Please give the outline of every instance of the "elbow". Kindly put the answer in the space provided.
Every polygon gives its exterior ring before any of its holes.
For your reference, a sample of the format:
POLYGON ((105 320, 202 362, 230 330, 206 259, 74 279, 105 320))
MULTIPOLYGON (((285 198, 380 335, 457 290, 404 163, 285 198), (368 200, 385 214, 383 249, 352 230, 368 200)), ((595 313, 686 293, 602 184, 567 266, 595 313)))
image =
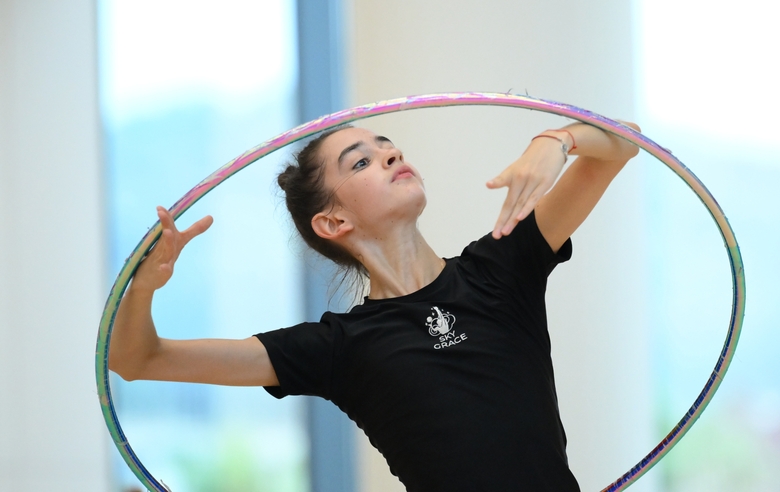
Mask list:
POLYGON ((640 148, 636 145, 631 144, 628 147, 625 160, 627 161, 637 156, 639 152, 640 148))
POLYGON ((618 121, 624 125, 629 127, 637 132, 641 133, 642 131, 640 127, 640 126, 633 122, 622 120, 616 120, 618 121))
POLYGON ((108 368, 119 376, 124 380, 129 382, 141 379, 137 364, 135 364, 131 361, 124 360, 120 357, 109 354, 108 368))
POLYGON ((109 363, 109 369, 113 372, 119 376, 125 381, 129 382, 134 381, 138 379, 134 374, 125 367, 121 367, 113 366, 109 363))
POLYGON ((123 372, 121 373, 115 371, 124 381, 129 382, 135 381, 138 379, 123 372))
MULTIPOLYGON (((638 146, 633 144, 629 144, 626 153, 626 161, 627 161, 639 154, 639 150, 640 150, 638 146)), ((622 122, 627 126, 631 128, 637 132, 641 133, 641 127, 635 123, 631 122, 622 122)))

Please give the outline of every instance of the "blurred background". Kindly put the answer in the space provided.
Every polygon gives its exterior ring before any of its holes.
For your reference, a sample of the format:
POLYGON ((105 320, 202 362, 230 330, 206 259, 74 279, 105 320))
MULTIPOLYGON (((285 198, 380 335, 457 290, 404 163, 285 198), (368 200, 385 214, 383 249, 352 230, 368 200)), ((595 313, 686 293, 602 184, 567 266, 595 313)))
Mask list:
MULTIPOLYGON (((94 347, 102 305, 125 258, 155 219, 154 205, 169 206, 218 166, 296 124, 345 107, 406 95, 456 91, 513 92, 577 105, 610 117, 638 122, 645 134, 671 150, 702 179, 722 205, 739 240, 745 262, 748 296, 744 331, 731 370, 704 415, 666 459, 631 488, 644 491, 780 491, 780 304, 777 300, 780 165, 776 54, 780 39, 774 24, 780 8, 771 1, 630 0, 565 1, 321 0, 206 1, 154 0, 0 0, 0 490, 140 491, 140 486, 111 443, 100 412, 94 380, 94 347)), ((661 440, 690 407, 714 366, 728 326, 732 295, 726 250, 709 215, 683 182, 653 159, 640 154, 617 179, 592 215, 574 236, 574 259, 556 270, 548 289, 550 327, 562 418, 568 434, 570 464, 583 490, 600 490, 634 465, 661 440)), ((118 413, 130 443, 149 470, 176 491, 380 492, 404 490, 359 430, 325 401, 301 398, 276 401, 261 389, 121 381, 111 380, 118 413)), ((299 246, 273 180, 292 149, 257 162, 207 196, 178 221, 185 226, 206 213, 215 216, 214 228, 187 247, 171 283, 157 295, 154 314, 161 335, 169 337, 238 337, 318 318, 324 309, 348 309, 348 298, 331 293, 330 268, 299 246)), ((564 118, 503 108, 436 108, 384 116, 360 123, 390 137, 425 176, 430 204, 419 225, 439 254, 450 257, 491 229, 503 198, 483 185, 522 152, 532 135, 568 123, 564 118)))

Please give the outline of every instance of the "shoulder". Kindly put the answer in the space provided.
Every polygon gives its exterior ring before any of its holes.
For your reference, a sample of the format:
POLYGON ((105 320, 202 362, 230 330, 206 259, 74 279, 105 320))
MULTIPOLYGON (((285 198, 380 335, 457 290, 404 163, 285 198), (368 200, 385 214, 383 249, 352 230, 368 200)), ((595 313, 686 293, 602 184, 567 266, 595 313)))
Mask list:
POLYGON ((557 252, 553 250, 541 232, 534 211, 523 220, 521 220, 509 235, 496 239, 489 233, 468 245, 460 255, 465 258, 475 255, 498 255, 502 257, 507 255, 514 256, 526 254, 538 255, 559 262, 567 261, 572 255, 571 241, 567 241, 557 252))
POLYGON ((489 233, 468 245, 463 251, 460 257, 464 268, 513 285, 518 280, 544 283, 546 278, 557 265, 570 259, 572 252, 571 243, 568 239, 558 251, 554 252, 538 228, 534 212, 518 223, 510 235, 496 239, 489 233))
POLYGON ((319 322, 305 322, 293 326, 260 333, 255 335, 265 346, 272 360, 295 354, 299 357, 314 357, 330 351, 330 348, 340 340, 339 331, 339 324, 334 322, 330 317, 324 316, 319 322))
POLYGON ((277 376, 279 384, 277 388, 265 388, 274 396, 279 398, 289 395, 313 395, 327 398, 331 390, 331 378, 334 355, 343 341, 338 324, 332 322, 329 317, 324 316, 320 322, 306 322, 289 327, 261 333, 255 335, 263 344, 277 376))

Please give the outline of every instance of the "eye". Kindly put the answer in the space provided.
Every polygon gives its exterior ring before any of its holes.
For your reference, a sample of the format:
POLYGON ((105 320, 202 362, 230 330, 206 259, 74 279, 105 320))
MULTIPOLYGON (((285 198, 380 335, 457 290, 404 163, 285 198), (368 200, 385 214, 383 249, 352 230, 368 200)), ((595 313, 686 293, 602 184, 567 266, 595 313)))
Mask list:
POLYGON ((364 158, 360 160, 353 166, 353 170, 359 170, 364 168, 368 166, 370 162, 367 158, 364 158))

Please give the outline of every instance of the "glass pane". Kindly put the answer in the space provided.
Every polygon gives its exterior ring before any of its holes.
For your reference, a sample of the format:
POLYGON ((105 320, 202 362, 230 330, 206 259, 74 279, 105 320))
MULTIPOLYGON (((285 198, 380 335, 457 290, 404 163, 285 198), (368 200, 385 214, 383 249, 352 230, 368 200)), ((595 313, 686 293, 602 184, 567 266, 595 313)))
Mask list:
MULTIPOLYGON (((116 272, 145 231, 155 222, 155 205, 169 206, 212 171, 248 149, 294 125, 296 105, 295 5, 292 0, 199 2, 164 0, 123 2, 106 0, 99 3, 100 31, 101 104, 104 116, 112 273, 116 272)), ((178 221, 181 228, 209 213, 216 220, 211 230, 188 245, 178 261, 173 279, 155 297, 154 316, 160 335, 169 338, 244 338, 257 332, 294 324, 304 318, 296 245, 273 179, 286 155, 271 156, 246 169, 200 201, 178 221)), ((276 401, 259 388, 230 388, 155 382, 126 382, 114 377, 112 383, 123 428, 138 455, 151 472, 174 490, 201 491, 308 491, 307 445, 301 400, 276 401)), ((129 490, 138 483, 116 453, 117 490, 129 490)))
MULTIPOLYGON (((760 0, 709 4, 691 0, 644 0, 636 2, 637 10, 640 124, 647 135, 669 148, 701 178, 721 204, 737 236, 745 264, 747 295, 745 326, 730 370, 704 415, 660 466, 668 491, 775 491, 780 481, 780 365, 775 350, 780 344, 780 305, 777 301, 777 276, 780 260, 774 250, 780 234, 777 224, 777 185, 780 181, 780 161, 777 157, 780 129, 776 115, 780 107, 776 94, 780 79, 770 60, 775 59, 779 37, 773 21, 780 7, 760 0)), ((680 181, 654 163, 647 163, 651 215, 650 247, 653 252, 654 330, 657 339, 656 366, 659 377, 658 396, 659 424, 668 432, 692 403, 713 368, 728 327, 732 294, 726 251, 714 225, 694 195, 680 181)))

